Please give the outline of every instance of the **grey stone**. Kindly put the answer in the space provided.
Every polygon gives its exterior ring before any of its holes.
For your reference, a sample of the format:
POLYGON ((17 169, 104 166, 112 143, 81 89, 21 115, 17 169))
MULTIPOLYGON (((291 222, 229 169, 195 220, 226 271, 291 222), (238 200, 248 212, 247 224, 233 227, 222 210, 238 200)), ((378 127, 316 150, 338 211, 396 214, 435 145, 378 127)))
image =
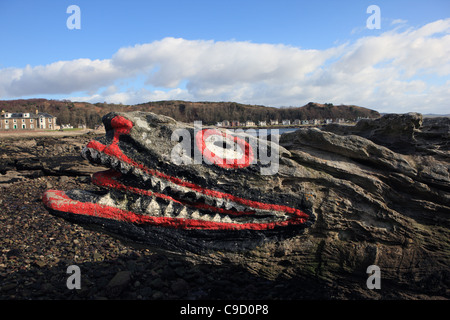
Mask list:
POLYGON ((115 274, 115 275, 109 282, 106 287, 106 291, 111 295, 117 295, 130 283, 131 279, 131 272, 129 271, 120 271, 115 274))
MULTIPOLYGON (((445 119, 429 121, 419 114, 387 115, 375 120, 363 120, 354 126, 327 126, 323 129, 307 128, 281 135, 279 143, 271 143, 255 137, 245 139, 279 153, 279 167, 269 175, 261 174, 264 164, 260 161, 243 168, 225 168, 212 164, 176 164, 171 157, 173 151, 186 156, 173 134, 183 129, 193 138, 196 132, 194 127, 163 116, 150 113, 110 113, 103 118, 107 135, 94 141, 103 145, 111 145, 113 136, 120 136, 118 147, 125 156, 115 157, 110 153, 87 147, 81 153, 89 162, 122 173, 114 180, 130 187, 126 193, 123 189, 106 191, 102 194, 78 190, 65 192, 73 200, 101 204, 168 223, 164 225, 152 224, 147 226, 96 219, 76 214, 68 216, 50 207, 50 211, 79 223, 99 224, 109 232, 140 242, 167 253, 176 253, 198 263, 234 264, 267 279, 289 278, 312 279, 325 286, 336 284, 363 297, 378 297, 378 293, 365 288, 367 266, 374 264, 381 268, 385 288, 394 282, 390 290, 425 291, 430 294, 445 295, 450 263, 449 217, 450 209, 450 164, 449 121, 445 119), (274 230, 216 230, 185 228, 177 223, 204 218, 214 226, 215 222, 255 225, 262 222, 291 221, 271 207, 265 214, 251 207, 250 202, 281 205, 300 210, 306 214, 304 223, 278 225, 274 230), (192 191, 188 192, 162 176, 170 176, 195 185, 212 194, 217 192, 245 199, 240 206, 226 201, 228 197, 212 197, 192 191), (196 202, 223 208, 217 218, 206 209, 194 214, 192 207, 196 202), (178 200, 173 202, 131 191, 136 189, 165 194, 178 200), (223 212, 231 209, 252 214, 235 215, 223 212)), ((184 285, 172 283, 175 287, 184 285)), ((160 296, 157 290, 153 295, 160 296)))

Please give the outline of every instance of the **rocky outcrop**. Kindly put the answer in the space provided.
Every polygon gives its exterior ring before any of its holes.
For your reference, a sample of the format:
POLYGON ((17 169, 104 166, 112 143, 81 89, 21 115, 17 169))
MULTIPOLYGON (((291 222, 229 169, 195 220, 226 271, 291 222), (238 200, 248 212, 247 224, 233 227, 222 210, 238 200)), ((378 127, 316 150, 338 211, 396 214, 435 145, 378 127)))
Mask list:
MULTIPOLYGON (((364 120, 355 126, 328 126, 322 129, 308 128, 281 135, 278 145, 256 139, 267 149, 278 150, 280 156, 277 172, 261 175, 264 164, 259 160, 228 168, 214 158, 212 163, 192 164, 174 163, 170 156, 174 149, 182 158, 188 153, 176 148, 181 141, 171 138, 176 129, 185 129, 192 137, 195 129, 172 119, 147 113, 113 114, 104 117, 107 136, 88 143, 82 154, 92 163, 108 167, 114 170, 94 175, 94 183, 107 189, 103 192, 89 193, 83 190, 67 191, 49 190, 43 198, 49 211, 79 223, 97 223, 105 229, 174 253, 194 262, 227 263, 237 264, 262 277, 314 280, 320 288, 326 287, 347 297, 388 298, 394 292, 404 296, 425 294, 449 297, 450 242, 448 238, 450 206, 449 120, 444 118, 428 120, 418 114, 388 115, 376 120, 364 120), (372 264, 381 269, 381 290, 369 290, 366 285, 367 269, 372 264), (97 208, 95 216, 89 212, 97 208)), ((200 141, 206 141, 206 148, 213 148, 214 143, 202 136, 200 140, 190 142, 194 149, 205 151, 200 141)), ((249 156, 241 143, 244 156, 249 156)), ((220 148, 229 149, 225 143, 220 148)))
POLYGON ((2 141, 0 141, 0 186, 5 186, 31 178, 35 178, 43 176, 89 176, 98 170, 98 167, 94 166, 80 156, 80 153, 85 144, 96 135, 90 134, 75 137, 67 136, 59 138, 53 137, 19 138, 21 137, 2 137, 2 141))
POLYGON ((311 272, 327 281, 346 282, 359 276, 362 282, 368 265, 378 265, 381 269, 384 282, 401 290, 442 292, 448 294, 448 284, 450 249, 448 237, 450 207, 449 144, 449 121, 446 117, 438 120, 423 120, 420 114, 389 115, 376 120, 359 122, 355 127, 328 126, 323 129, 305 129, 281 136, 280 144, 291 152, 291 157, 284 160, 294 162, 297 168, 285 172, 286 178, 281 181, 282 187, 308 191, 311 196, 312 209, 317 215, 317 223, 309 229, 310 236, 296 238, 297 243, 288 246, 294 257, 302 256, 295 265, 303 265, 297 272, 304 272, 305 264, 311 266, 311 272), (309 243, 307 250, 303 243, 309 243))
POLYGON ((349 135, 354 134, 366 138, 379 145, 381 145, 403 154, 431 155, 445 158, 450 148, 449 143, 449 138, 450 118, 446 117, 428 118, 423 118, 421 114, 415 113, 411 113, 403 115, 388 114, 378 119, 362 119, 354 126, 348 126, 330 125, 326 126, 324 130, 336 133, 340 135, 349 135))

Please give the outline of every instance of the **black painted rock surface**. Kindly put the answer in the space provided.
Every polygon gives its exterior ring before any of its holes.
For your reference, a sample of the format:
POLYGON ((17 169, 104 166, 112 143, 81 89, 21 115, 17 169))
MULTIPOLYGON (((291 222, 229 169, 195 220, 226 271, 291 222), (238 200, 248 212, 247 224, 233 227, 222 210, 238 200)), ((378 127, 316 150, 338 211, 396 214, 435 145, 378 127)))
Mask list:
MULTIPOLYGON (((450 205, 449 148, 449 122, 447 118, 423 120, 420 114, 388 115, 376 120, 364 120, 353 127, 329 126, 322 129, 306 128, 281 136, 278 145, 266 140, 248 140, 250 144, 279 154, 279 164, 273 172, 263 171, 271 166, 261 162, 233 164, 232 168, 217 164, 174 164, 173 153, 187 161, 189 157, 173 134, 178 129, 186 129, 190 137, 191 150, 202 150, 202 145, 197 144, 195 128, 166 117, 142 113, 110 114, 104 117, 106 136, 88 144, 82 153, 90 162, 114 169, 94 176, 93 182, 104 187, 106 191, 90 193, 83 190, 65 191, 49 190, 44 196, 44 202, 51 211, 72 221, 97 225, 107 231, 175 253, 191 261, 236 264, 266 278, 316 279, 320 284, 370 297, 377 297, 381 291, 368 290, 366 286, 368 265, 377 265, 381 271, 381 287, 400 291, 448 296, 450 248, 448 238, 450 205), (134 213, 132 220, 115 219, 126 212, 134 213), (114 210, 94 211, 105 206, 114 210), (114 212, 112 220, 105 212, 114 212)), ((228 144, 217 144, 203 136, 207 148, 229 149, 228 144)), ((236 157, 249 156, 243 143, 236 157)), ((231 143, 242 142, 238 139, 231 138, 231 143)))

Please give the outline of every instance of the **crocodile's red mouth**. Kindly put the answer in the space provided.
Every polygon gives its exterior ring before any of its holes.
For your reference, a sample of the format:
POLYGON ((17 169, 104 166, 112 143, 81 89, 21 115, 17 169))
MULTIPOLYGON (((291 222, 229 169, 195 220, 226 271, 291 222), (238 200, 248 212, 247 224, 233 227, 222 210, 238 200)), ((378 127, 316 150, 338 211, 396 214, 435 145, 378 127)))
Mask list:
MULTIPOLYGON (((129 135, 134 123, 121 116, 116 116, 110 121, 114 132, 112 142, 107 145, 93 139, 83 150, 83 156, 93 162, 108 166, 113 169, 93 174, 93 183, 109 190, 102 193, 92 193, 77 190, 68 192, 49 190, 42 196, 45 206, 55 211, 122 221, 142 225, 151 225, 184 229, 219 230, 268 230, 280 227, 304 224, 310 216, 298 209, 283 205, 266 203, 247 199, 238 196, 204 187, 189 181, 150 168, 128 157, 119 147, 119 138, 123 135, 129 135)), ((236 164, 235 168, 249 165, 250 151, 242 144, 244 161, 236 164)), ((217 159, 213 153, 210 159, 217 159)))

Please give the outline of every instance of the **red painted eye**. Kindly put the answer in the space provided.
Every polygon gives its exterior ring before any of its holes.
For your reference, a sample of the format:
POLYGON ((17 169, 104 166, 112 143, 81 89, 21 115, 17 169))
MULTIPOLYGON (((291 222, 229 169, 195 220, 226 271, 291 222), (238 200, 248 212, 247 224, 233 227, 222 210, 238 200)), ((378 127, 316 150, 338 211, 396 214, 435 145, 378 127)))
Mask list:
POLYGON ((249 144, 244 140, 238 137, 227 134, 214 129, 204 129, 196 133, 196 140, 197 146, 205 159, 214 164, 224 168, 243 168, 249 166, 253 160, 253 150, 250 144, 249 144))

